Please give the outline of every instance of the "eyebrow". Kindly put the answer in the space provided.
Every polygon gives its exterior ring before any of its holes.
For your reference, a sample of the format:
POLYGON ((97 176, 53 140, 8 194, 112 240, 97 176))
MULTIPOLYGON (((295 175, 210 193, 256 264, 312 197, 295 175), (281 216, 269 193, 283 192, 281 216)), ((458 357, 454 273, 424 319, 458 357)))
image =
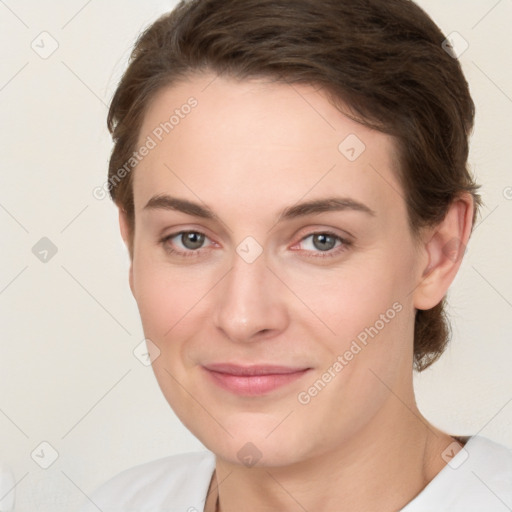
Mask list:
POLYGON ((366 205, 350 198, 334 197, 329 198, 314 200, 297 204, 285 209, 279 216, 278 221, 287 220, 312 214, 334 211, 352 210, 365 213, 372 216, 376 216, 376 212, 366 205))
POLYGON ((189 215, 207 219, 218 219, 218 216, 209 208, 188 200, 172 197, 168 195, 158 195, 152 197, 145 206, 143 210, 173 210, 182 212, 189 215))
MULTIPOLYGON (((376 215, 375 211, 366 205, 350 198, 336 197, 331 197, 299 203, 284 209, 279 216, 277 222, 325 212, 351 210, 365 213, 372 216, 376 215)), ((193 216, 206 219, 220 220, 218 216, 208 207, 191 201, 174 197, 167 195, 158 195, 152 197, 145 206, 143 210, 171 210, 178 211, 193 216)))

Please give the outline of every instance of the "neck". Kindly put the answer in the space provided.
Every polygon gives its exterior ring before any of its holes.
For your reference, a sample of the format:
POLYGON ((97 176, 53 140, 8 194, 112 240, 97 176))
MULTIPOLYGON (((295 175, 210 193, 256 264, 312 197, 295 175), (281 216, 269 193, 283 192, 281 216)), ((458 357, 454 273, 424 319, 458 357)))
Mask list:
POLYGON ((250 510, 256 512, 274 510, 290 511, 301 510, 358 512, 374 510, 381 512, 401 509, 418 494, 439 472, 445 465, 440 453, 454 440, 425 421, 417 409, 414 400, 406 405, 394 396, 386 413, 382 411, 365 428, 328 451, 291 465, 247 468, 217 457, 215 479, 205 510, 216 510, 215 503, 219 501, 218 512, 232 512, 247 509, 247 504, 251 503, 250 510))

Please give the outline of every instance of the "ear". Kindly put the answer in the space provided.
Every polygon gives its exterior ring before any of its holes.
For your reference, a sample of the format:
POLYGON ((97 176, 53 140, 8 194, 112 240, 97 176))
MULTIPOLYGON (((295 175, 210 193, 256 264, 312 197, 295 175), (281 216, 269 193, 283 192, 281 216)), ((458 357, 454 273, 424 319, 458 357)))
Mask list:
POLYGON ((425 310, 430 309, 437 305, 446 294, 457 273, 464 255, 469 238, 471 234, 474 208, 473 198, 470 193, 465 193, 453 201, 443 221, 434 227, 427 230, 423 238, 421 250, 425 253, 427 263, 424 269, 420 281, 413 294, 414 306, 418 309, 425 310))
POLYGON ((132 249, 133 245, 133 235, 131 232, 130 225, 128 219, 127 213, 123 208, 119 207, 119 220, 120 232, 123 240, 128 250, 130 256, 129 279, 129 283, 132 294, 134 294, 133 275, 133 253, 132 249))

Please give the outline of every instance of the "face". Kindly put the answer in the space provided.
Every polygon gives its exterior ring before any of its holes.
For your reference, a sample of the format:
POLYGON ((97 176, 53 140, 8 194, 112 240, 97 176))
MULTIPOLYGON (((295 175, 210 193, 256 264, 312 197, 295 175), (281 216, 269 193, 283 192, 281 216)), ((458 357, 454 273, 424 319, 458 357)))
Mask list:
POLYGON ((135 227, 131 285, 141 316, 145 335, 157 348, 153 368, 165 397, 185 426, 218 456, 238 464, 248 459, 269 465, 289 464, 327 453, 386 419, 393 421, 388 386, 407 395, 411 378, 414 308, 412 292, 422 271, 408 223, 406 208, 397 175, 393 139, 348 119, 313 86, 277 84, 262 80, 239 82, 204 74, 161 91, 150 104, 140 133, 139 145, 151 146, 134 173, 135 227))

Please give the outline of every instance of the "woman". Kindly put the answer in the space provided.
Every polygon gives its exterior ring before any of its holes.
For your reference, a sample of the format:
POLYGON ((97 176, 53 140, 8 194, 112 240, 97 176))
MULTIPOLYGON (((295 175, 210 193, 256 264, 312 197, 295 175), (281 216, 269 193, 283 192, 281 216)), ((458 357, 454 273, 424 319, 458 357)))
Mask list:
POLYGON ((131 257, 130 286, 138 305, 154 371, 166 399, 186 427, 209 449, 205 453, 177 455, 131 469, 109 481, 93 496, 86 510, 217 511, 345 511, 506 510, 512 508, 512 452, 480 436, 462 438, 439 430, 422 416, 415 403, 412 374, 428 367, 443 353, 448 337, 443 300, 459 268, 481 200, 467 168, 468 142, 475 110, 455 52, 429 17, 409 0, 191 0, 156 21, 136 42, 131 62, 112 100, 108 122, 115 143, 109 167, 109 191, 118 208, 121 232, 131 257))

